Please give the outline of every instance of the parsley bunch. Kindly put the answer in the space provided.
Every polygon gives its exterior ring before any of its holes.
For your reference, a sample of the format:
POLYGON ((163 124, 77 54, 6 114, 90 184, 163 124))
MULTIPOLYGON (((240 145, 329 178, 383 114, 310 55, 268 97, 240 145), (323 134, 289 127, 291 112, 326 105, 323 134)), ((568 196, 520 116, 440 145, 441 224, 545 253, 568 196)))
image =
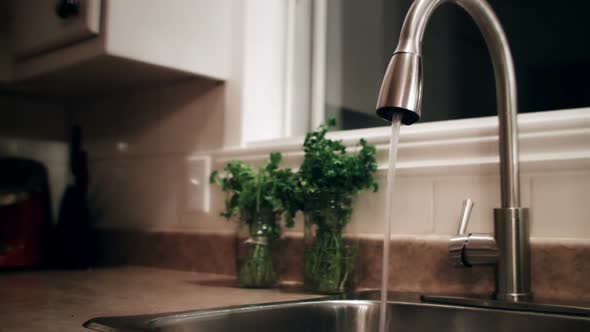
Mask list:
POLYGON ((359 142, 361 149, 357 154, 348 154, 344 145, 338 140, 333 140, 326 138, 327 130, 337 124, 333 118, 326 124, 320 125, 318 130, 307 134, 304 143, 304 150, 305 154, 304 161, 299 170, 299 194, 303 197, 302 201, 304 211, 306 207, 305 202, 310 198, 319 195, 335 195, 350 196, 372 188, 375 193, 378 189, 378 183, 372 178, 377 169, 376 154, 375 146, 368 144, 363 138, 359 142))
POLYGON ((335 125, 335 120, 331 119, 328 123, 320 126, 317 131, 308 133, 304 142, 305 157, 302 165, 298 172, 299 181, 298 192, 301 209, 305 212, 306 236, 313 233, 313 239, 306 240, 306 246, 304 254, 304 281, 307 287, 322 293, 336 293, 343 292, 355 265, 357 254, 357 247, 346 243, 342 233, 352 214, 352 197, 361 192, 369 189, 378 190, 378 184, 373 178, 373 174, 377 171, 376 148, 361 138, 360 149, 357 154, 348 154, 345 147, 340 141, 328 139, 326 135, 329 128, 335 125), (313 231, 306 231, 313 228, 313 231))
POLYGON ((240 257, 238 280, 240 286, 257 288, 273 286, 278 278, 278 271, 272 250, 274 240, 280 237, 281 231, 279 220, 281 216, 285 217, 287 227, 293 227, 295 215, 299 207, 295 198, 297 182, 295 173, 290 168, 282 169, 278 168, 283 156, 279 153, 272 153, 268 162, 262 168, 256 168, 239 161, 231 161, 225 166, 224 171, 221 175, 216 171, 211 174, 210 182, 218 185, 226 193, 225 210, 219 214, 228 219, 239 215, 239 221, 247 225, 250 237, 245 243, 247 247, 247 253, 244 258, 240 257))
MULTIPOLYGON (((259 169, 239 161, 230 161, 225 167, 222 176, 215 170, 210 177, 210 182, 218 185, 226 193, 225 210, 219 214, 228 219, 240 215, 245 218, 248 224, 253 224, 256 218, 271 212, 285 217, 287 227, 293 227, 294 218, 299 206, 296 202, 295 195, 297 182, 296 175, 290 168, 280 169, 279 166, 282 160, 282 155, 277 152, 270 154, 270 158, 264 166, 259 169)), ((279 224, 271 225, 273 235, 280 236, 279 224)), ((261 235, 272 235, 270 234, 257 234, 261 235)))

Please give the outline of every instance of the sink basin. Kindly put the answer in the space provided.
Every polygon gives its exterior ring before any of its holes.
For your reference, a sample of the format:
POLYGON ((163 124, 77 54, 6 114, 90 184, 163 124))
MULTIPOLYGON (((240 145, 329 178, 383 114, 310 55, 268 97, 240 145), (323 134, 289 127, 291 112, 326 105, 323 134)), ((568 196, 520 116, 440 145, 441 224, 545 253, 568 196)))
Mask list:
MULTIPOLYGON (((378 294, 373 292, 311 300, 224 308, 155 315, 95 318, 85 323, 85 327, 98 331, 175 331, 208 331, 223 332, 227 331, 288 332, 327 332, 336 331, 345 332, 378 331, 380 302, 376 299, 378 294)), ((501 331, 505 332, 550 331, 590 331, 590 316, 582 314, 573 315, 544 313, 513 310, 480 308, 452 305, 421 303, 419 296, 405 295, 397 295, 388 304, 389 317, 388 331, 438 331, 501 331)))

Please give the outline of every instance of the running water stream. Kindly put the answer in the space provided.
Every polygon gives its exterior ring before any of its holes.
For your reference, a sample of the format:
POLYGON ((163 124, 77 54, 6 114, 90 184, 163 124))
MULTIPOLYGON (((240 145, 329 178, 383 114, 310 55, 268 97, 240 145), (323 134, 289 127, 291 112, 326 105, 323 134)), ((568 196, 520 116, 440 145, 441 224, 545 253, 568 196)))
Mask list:
POLYGON ((392 199, 394 190, 396 168, 397 154, 397 150, 399 139, 400 123, 403 114, 398 112, 393 114, 391 126, 391 134, 389 155, 385 208, 384 235, 383 250, 382 273, 381 298, 380 311, 379 332, 385 332, 387 320, 387 300, 389 273, 390 239, 390 235, 391 225, 394 219, 392 199))

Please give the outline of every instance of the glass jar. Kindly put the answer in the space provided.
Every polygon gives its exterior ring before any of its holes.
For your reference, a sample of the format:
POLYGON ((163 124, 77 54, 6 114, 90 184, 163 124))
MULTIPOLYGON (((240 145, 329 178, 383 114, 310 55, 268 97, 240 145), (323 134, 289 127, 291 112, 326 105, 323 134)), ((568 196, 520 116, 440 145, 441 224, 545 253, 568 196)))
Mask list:
POLYGON ((239 223, 236 266, 238 281, 238 286, 246 288, 269 288, 274 286, 278 283, 279 272, 278 247, 280 239, 280 227, 279 223, 280 215, 269 209, 262 209, 258 211, 241 211, 239 223))
POLYGON ((307 201, 304 213, 305 220, 304 237, 304 286, 309 290, 316 292, 330 294, 340 293, 354 289, 353 275, 357 258, 358 242, 343 236, 343 230, 350 220, 352 209, 352 201, 351 196, 335 194, 323 194, 307 201))

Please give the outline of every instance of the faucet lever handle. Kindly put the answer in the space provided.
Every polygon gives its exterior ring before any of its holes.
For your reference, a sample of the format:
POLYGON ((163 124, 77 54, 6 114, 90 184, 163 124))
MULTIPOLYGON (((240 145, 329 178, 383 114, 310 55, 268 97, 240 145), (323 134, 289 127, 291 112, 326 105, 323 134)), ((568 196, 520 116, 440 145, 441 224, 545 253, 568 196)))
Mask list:
POLYGON ((457 235, 464 235, 466 232, 467 226, 469 222, 470 215, 474 205, 474 201, 469 198, 467 198, 467 199, 463 201, 463 205, 462 210, 460 217, 458 230, 457 231, 457 235))

